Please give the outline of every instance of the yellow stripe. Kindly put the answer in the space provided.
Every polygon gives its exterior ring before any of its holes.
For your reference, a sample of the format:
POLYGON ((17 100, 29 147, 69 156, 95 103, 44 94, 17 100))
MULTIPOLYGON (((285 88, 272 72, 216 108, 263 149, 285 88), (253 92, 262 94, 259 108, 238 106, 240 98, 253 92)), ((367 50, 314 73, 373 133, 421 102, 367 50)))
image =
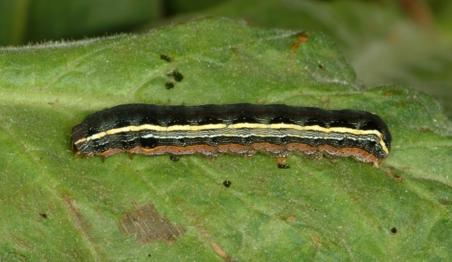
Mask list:
POLYGON ((333 132, 338 133, 347 133, 359 136, 360 135, 376 135, 380 140, 380 145, 387 155, 389 151, 383 140, 383 136, 378 130, 364 130, 342 127, 335 127, 327 128, 316 125, 310 126, 302 126, 294 124, 287 124, 283 123, 275 124, 245 123, 238 123, 236 124, 217 124, 195 125, 173 125, 168 127, 156 125, 146 124, 138 126, 130 126, 112 129, 94 134, 85 138, 81 138, 74 143, 79 144, 85 142, 98 139, 110 135, 127 132, 136 132, 145 130, 162 132, 183 131, 190 131, 213 130, 228 128, 233 129, 249 128, 250 129, 291 129, 301 131, 315 131, 323 133, 329 133, 333 132))

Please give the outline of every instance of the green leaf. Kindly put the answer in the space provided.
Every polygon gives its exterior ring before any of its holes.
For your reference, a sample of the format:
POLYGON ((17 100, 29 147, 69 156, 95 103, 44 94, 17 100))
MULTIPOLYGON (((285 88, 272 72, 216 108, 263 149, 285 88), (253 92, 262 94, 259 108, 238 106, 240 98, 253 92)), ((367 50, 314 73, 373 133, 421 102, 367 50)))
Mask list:
POLYGON ((0 49, 0 211, 0 259, 5 260, 201 260, 298 260, 314 257, 320 260, 345 259, 355 260, 430 259, 450 260, 451 241, 452 149, 451 124, 434 100, 413 90, 397 87, 366 88, 356 84, 354 73, 328 38, 321 34, 308 32, 308 42, 302 42, 297 31, 259 29, 226 19, 209 19, 158 29, 142 35, 128 35, 75 42, 50 43, 37 46, 0 49), (200 156, 186 156, 175 162, 164 156, 148 157, 119 154, 104 160, 96 157, 83 159, 75 157, 70 150, 70 129, 91 112, 115 105, 133 102, 163 104, 284 103, 292 105, 360 109, 377 113, 387 122, 394 136, 393 150, 379 169, 350 159, 312 159, 297 155, 289 156, 290 169, 278 169, 272 156, 260 154, 250 157, 223 155, 213 159, 200 156), (176 69, 184 78, 169 90, 164 86, 173 80, 168 74, 176 69), (230 188, 222 185, 225 179, 231 182, 230 188), (171 63, 161 58, 161 54, 170 57, 171 63))

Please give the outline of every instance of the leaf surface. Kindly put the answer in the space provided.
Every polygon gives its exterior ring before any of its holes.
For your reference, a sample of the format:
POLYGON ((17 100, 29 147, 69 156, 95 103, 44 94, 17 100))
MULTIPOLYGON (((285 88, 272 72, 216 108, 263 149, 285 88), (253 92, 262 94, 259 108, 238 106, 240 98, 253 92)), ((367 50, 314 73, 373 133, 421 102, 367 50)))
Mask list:
POLYGON ((0 48, 0 191, 1 217, 0 252, 2 260, 60 260, 148 260, 278 260, 314 257, 321 260, 340 259, 366 260, 411 259, 450 259, 452 227, 451 217, 452 155, 451 123, 441 112, 436 101, 411 89, 392 87, 366 88, 357 84, 354 72, 327 37, 321 34, 308 32, 308 42, 297 31, 260 29, 227 19, 207 19, 163 28, 141 35, 121 35, 116 37, 15 48, 0 48), (172 162, 168 156, 147 157, 118 154, 107 159, 74 157, 70 149, 71 128, 92 112, 111 106, 134 102, 172 104, 281 103, 303 106, 315 106, 333 109, 346 108, 365 110, 379 114, 388 124, 394 137, 392 152, 379 169, 350 159, 316 159, 295 155, 289 157, 290 169, 278 169, 272 156, 260 154, 250 157, 223 155, 213 159, 194 155, 172 162), (175 81, 170 74, 176 70, 184 76, 181 82, 175 81), (174 83, 174 88, 166 89, 167 82, 174 83), (223 185, 225 179, 231 182, 230 188, 223 185), (162 55, 172 59, 169 63, 162 55))

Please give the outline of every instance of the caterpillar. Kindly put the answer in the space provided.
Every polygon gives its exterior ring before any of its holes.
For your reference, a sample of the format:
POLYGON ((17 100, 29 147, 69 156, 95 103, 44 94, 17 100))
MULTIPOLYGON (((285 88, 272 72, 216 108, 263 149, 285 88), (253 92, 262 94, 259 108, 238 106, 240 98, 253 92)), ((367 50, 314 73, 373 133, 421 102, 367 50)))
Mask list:
POLYGON ((328 110, 311 107, 299 107, 280 104, 259 105, 258 104, 239 104, 186 106, 180 105, 127 104, 120 105, 91 114, 72 129, 72 148, 75 154, 85 156, 101 155, 106 157, 121 152, 126 152, 150 155, 170 154, 175 155, 193 154, 216 155, 220 153, 233 153, 251 155, 257 152, 266 152, 283 157, 292 151, 307 154, 324 154, 343 157, 352 157, 360 161, 371 163, 377 166, 381 160, 388 156, 391 144, 391 135, 386 124, 379 116, 365 111, 349 110, 328 110))

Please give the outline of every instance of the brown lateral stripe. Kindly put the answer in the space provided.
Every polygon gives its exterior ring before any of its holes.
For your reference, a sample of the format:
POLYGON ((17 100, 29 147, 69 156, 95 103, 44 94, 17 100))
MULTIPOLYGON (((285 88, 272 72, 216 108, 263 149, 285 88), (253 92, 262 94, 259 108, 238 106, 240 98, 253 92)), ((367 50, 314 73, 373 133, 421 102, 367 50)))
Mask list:
POLYGON ((365 111, 343 110, 326 110, 315 108, 280 105, 260 105, 246 104, 183 106, 162 106, 142 104, 131 104, 118 106, 94 113, 86 118, 83 122, 73 128, 72 139, 72 146, 76 154, 89 156, 96 155, 108 156, 115 153, 125 151, 150 155, 165 154, 188 154, 199 153, 206 154, 233 153, 250 154, 259 151, 282 155, 295 151, 304 153, 317 152, 338 156, 350 156, 362 161, 376 163, 387 156, 390 150, 391 136, 385 123, 376 115, 365 111))

